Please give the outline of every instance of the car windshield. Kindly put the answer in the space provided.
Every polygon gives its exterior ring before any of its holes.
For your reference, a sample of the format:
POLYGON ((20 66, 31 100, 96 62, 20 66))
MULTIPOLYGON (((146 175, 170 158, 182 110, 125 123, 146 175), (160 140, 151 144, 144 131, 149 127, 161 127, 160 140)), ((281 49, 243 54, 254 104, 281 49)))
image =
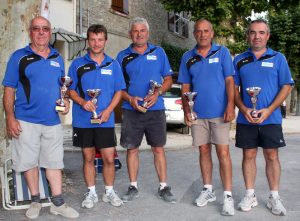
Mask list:
POLYGON ((170 88, 164 95, 163 93, 163 97, 180 97, 181 95, 181 91, 179 87, 174 87, 170 88))

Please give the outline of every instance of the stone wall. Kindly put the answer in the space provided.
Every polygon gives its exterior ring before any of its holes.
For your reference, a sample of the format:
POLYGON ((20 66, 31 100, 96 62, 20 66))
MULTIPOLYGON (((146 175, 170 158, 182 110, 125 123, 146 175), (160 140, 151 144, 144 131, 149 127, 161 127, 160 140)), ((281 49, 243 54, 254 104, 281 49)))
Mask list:
MULTIPOLYGON (((6 1, 1 1, 0 8, 0 34, 1 32, 0 41, 0 74, 1 84, 5 71, 7 62, 11 53, 17 49, 23 47, 28 43, 28 32, 27 32, 29 21, 39 12, 40 0, 12 1, 6 1)), ((5 131, 6 131, 5 126, 4 113, 2 100, 3 96, 3 88, 1 85, 0 96, 1 100, 0 105, 0 126, 1 124, 0 133, 0 162, 1 164, 10 152, 7 148, 8 146, 8 140, 6 140, 5 131)))

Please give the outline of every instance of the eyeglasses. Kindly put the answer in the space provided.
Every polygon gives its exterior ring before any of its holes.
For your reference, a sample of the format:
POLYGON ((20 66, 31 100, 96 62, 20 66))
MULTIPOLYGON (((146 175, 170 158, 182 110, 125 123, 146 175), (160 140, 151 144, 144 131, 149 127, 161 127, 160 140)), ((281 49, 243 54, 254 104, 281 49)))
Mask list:
POLYGON ((46 26, 34 26, 31 28, 32 32, 38 33, 42 31, 43 32, 47 33, 50 32, 50 27, 46 26))

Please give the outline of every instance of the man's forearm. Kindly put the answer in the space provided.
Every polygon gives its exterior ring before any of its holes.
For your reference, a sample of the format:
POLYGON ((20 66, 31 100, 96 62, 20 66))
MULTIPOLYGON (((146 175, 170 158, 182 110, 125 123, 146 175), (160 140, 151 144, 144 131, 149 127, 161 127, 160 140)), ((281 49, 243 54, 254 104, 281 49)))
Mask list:
POLYGON ((81 106, 82 106, 85 100, 79 96, 77 92, 74 90, 70 90, 69 93, 70 98, 74 101, 72 102, 74 102, 80 105, 81 106))
POLYGON ((292 86, 290 85, 284 85, 279 92, 275 99, 269 107, 269 108, 272 112, 282 104, 283 102, 291 92, 292 88, 292 86))
POLYGON ((15 118, 14 110, 15 98, 15 89, 10 87, 5 87, 4 89, 3 104, 6 116, 6 118, 15 118))
POLYGON ((227 77, 225 81, 226 81, 226 89, 227 95, 228 105, 231 105, 234 109, 234 100, 235 90, 234 81, 232 76, 228 77, 227 77))

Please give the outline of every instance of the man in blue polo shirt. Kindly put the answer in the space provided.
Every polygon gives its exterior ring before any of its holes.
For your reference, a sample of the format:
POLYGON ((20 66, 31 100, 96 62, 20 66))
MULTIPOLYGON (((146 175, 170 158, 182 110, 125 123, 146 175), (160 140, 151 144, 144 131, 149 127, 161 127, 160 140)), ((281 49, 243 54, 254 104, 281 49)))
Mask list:
MULTIPOLYGON (((64 166, 63 161, 63 134, 58 114, 55 110, 56 103, 60 96, 60 89, 59 80, 64 74, 64 66, 63 59, 56 50, 49 46, 49 42, 51 37, 51 26, 48 20, 39 16, 32 20, 29 28, 31 43, 27 46, 14 52, 10 58, 7 67, 4 79, 2 83, 4 87, 4 106, 6 117, 6 127, 8 135, 12 137, 12 142, 13 146, 12 153, 13 169, 18 172, 23 172, 31 195, 31 204, 26 213, 26 217, 30 219, 34 219, 38 217, 41 208, 39 186, 39 171, 38 167, 46 168, 46 175, 51 187, 52 197, 52 202, 50 212, 56 215, 59 214, 68 218, 75 218, 80 215, 73 209, 65 204, 62 195, 62 175, 61 170, 64 166)), ((62 114, 67 114, 69 109, 69 102, 65 100, 66 108, 62 114)))
POLYGON ((88 208, 92 208, 97 201, 98 203, 98 198, 95 187, 96 180, 96 176, 94 163, 96 148, 99 148, 103 161, 103 178, 105 186, 105 192, 102 197, 103 202, 108 202, 114 206, 120 206, 124 204, 113 189, 115 174, 114 156, 116 144, 116 140, 114 126, 114 109, 121 99, 121 90, 125 88, 125 83, 120 65, 116 60, 114 60, 104 53, 104 49, 107 41, 107 29, 102 25, 91 25, 87 31, 87 39, 89 48, 87 54, 82 57, 75 59, 72 63, 69 70, 69 74, 73 80, 73 84, 70 87, 70 97, 74 102, 72 115, 73 117, 73 145, 82 148, 84 164, 83 168, 85 180, 88 190, 82 203, 82 207, 88 208), (92 97, 89 96, 88 91, 96 89, 101 90, 99 94, 96 98, 99 102, 95 103, 91 102, 92 97), (96 119, 91 121, 92 112, 96 113, 96 119))
POLYGON ((129 47, 118 54, 117 59, 122 66, 127 88, 122 95, 124 101, 123 106, 123 121, 121 131, 121 145, 127 149, 127 164, 130 182, 129 190, 122 198, 125 203, 138 196, 138 191, 137 178, 139 165, 138 148, 142 141, 144 133, 149 144, 154 155, 154 162, 160 184, 158 190, 158 195, 167 202, 172 203, 177 202, 171 192, 171 188, 167 184, 167 166, 164 148, 166 141, 166 122, 164 109, 164 103, 161 94, 169 89, 172 83, 172 71, 167 56, 162 48, 148 43, 149 35, 149 26, 146 19, 137 17, 130 22, 129 33, 133 43, 129 47), (148 95, 150 80, 156 81, 163 86, 158 90, 155 90, 152 95, 148 95), (145 101, 147 105, 144 109, 142 106, 145 101))
POLYGON ((194 26, 194 36, 197 42, 196 47, 184 54, 181 62, 178 81, 182 83, 182 91, 185 116, 187 124, 192 126, 193 146, 198 146, 200 154, 199 159, 204 187, 199 196, 195 201, 196 206, 205 206, 209 202, 217 200, 212 185, 212 167, 213 167, 211 154, 212 144, 216 145, 216 151, 219 159, 220 167, 220 173, 224 188, 224 202, 222 212, 223 215, 234 215, 234 205, 232 195, 232 166, 229 149, 229 136, 230 122, 235 118, 234 107, 234 81, 232 75, 234 75, 234 70, 230 54, 227 48, 211 43, 214 36, 212 24, 207 19, 199 19, 194 26), (194 103, 194 107, 193 111, 198 119, 192 119, 187 100, 183 93, 192 91, 197 93, 194 103))
POLYGON ((282 118, 279 107, 291 91, 292 86, 294 83, 286 59, 282 54, 267 47, 267 42, 270 36, 270 31, 269 26, 265 20, 260 19, 252 21, 247 30, 247 36, 250 47, 247 51, 237 56, 234 60, 234 64, 236 73, 235 80, 236 85, 235 90, 235 102, 239 109, 236 132, 236 146, 243 149, 243 160, 242 165, 246 189, 246 194, 237 207, 243 211, 249 211, 258 204, 254 190, 256 173, 256 164, 257 146, 262 147, 266 163, 266 175, 268 180, 270 191, 270 196, 267 202, 267 206, 274 215, 285 215, 286 211, 278 194, 281 169, 278 154, 278 148, 285 146, 282 130, 282 118), (258 110, 254 116, 253 112, 251 98, 247 92, 252 87, 260 88, 260 92, 257 96, 256 107, 258 110))

